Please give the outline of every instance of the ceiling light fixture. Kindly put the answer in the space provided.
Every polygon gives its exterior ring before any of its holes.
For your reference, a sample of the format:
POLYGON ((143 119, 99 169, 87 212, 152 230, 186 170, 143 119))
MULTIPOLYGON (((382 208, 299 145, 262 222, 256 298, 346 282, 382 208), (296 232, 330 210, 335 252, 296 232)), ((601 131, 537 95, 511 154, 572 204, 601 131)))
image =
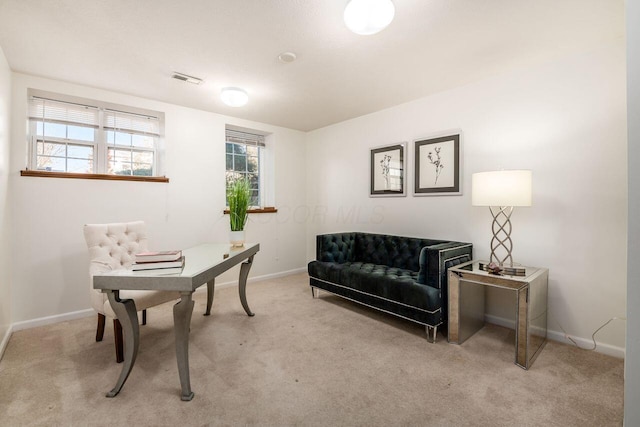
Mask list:
POLYGON ((382 30, 388 26, 394 18, 395 8, 391 0, 351 0, 347 5, 344 11, 344 20, 346 25, 352 32, 362 35, 372 35, 382 30))
POLYGON ((227 105, 233 107, 241 107, 245 105, 248 101, 248 96, 247 92, 240 88, 234 87, 226 87, 221 90, 220 96, 223 102, 227 105))
POLYGON ((296 60, 297 57, 295 53, 291 52, 282 52, 278 57, 279 60, 284 63, 290 63, 296 60))

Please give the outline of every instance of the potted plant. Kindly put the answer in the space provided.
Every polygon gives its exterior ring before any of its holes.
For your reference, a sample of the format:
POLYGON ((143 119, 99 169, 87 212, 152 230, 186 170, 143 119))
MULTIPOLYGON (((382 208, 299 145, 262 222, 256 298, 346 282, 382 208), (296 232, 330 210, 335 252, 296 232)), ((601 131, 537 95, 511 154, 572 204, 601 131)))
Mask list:
POLYGON ((248 219, 248 211, 251 195, 251 188, 248 179, 244 178, 240 178, 229 181, 227 189, 227 196, 229 205, 230 225, 230 243, 235 247, 241 247, 244 243, 244 228, 248 219))

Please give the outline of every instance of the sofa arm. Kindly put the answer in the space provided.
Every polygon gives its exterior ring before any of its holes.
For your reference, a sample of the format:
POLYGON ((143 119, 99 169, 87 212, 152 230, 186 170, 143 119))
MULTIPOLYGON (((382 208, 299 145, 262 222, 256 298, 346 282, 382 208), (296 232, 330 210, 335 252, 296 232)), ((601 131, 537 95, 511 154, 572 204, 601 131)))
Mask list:
POLYGON ((418 284, 417 286, 423 286, 425 289, 428 296, 427 305, 426 309, 431 311, 435 311, 442 306, 442 296, 440 290, 431 286, 427 285, 422 285, 418 284))
POLYGON ((353 233, 341 233, 318 235, 316 239, 316 260, 324 262, 332 262, 339 263, 352 262, 354 258, 356 233, 352 232, 353 233))
POLYGON ((448 242, 425 247, 421 250, 419 263, 420 267, 417 283, 425 284, 441 290, 446 286, 446 276, 447 268, 472 259, 472 244, 468 243, 452 242, 448 242))

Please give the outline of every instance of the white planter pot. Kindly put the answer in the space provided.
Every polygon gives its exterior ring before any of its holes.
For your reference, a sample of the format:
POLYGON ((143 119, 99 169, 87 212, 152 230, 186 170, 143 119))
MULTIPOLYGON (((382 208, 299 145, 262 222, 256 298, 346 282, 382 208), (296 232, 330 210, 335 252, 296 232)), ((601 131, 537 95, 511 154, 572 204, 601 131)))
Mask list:
POLYGON ((230 231, 229 239, 230 243, 233 247, 241 247, 244 245, 245 239, 245 231, 243 230, 241 231, 230 231))

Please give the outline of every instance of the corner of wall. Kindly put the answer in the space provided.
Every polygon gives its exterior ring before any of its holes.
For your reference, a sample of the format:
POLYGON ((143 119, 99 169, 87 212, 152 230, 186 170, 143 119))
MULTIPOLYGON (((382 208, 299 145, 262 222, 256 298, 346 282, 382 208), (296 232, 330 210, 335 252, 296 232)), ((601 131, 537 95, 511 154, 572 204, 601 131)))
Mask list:
POLYGON ((9 237, 10 223, 9 213, 11 204, 9 198, 10 193, 9 188, 10 127, 10 113, 12 85, 12 73, 4 53, 0 46, 0 336, 2 340, 0 344, 0 359, 2 356, 12 332, 11 323, 11 289, 10 258, 11 254, 9 237))
POLYGON ((11 325, 8 325, 10 326, 6 329, 5 333, 0 342, 0 360, 1 360, 7 347, 9 340, 11 337, 13 331, 11 325))

